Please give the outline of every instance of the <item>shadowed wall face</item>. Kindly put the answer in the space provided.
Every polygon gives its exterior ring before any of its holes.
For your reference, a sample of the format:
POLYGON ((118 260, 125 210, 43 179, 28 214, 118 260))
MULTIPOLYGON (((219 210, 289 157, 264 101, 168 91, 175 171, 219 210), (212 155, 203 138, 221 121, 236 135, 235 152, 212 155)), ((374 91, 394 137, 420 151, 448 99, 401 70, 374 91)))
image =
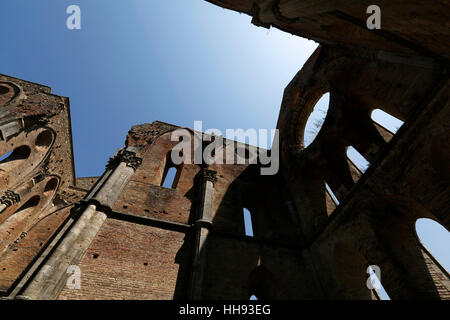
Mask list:
POLYGON ((435 22, 446 22, 442 3, 427 11, 418 1, 412 2, 418 14, 404 11, 399 1, 383 1, 386 23, 382 32, 369 32, 364 25, 366 2, 340 1, 257 1, 216 0, 211 2, 252 15, 254 24, 265 27, 274 26, 323 43, 285 89, 278 123, 281 151, 281 170, 277 176, 260 176, 259 165, 175 165, 169 156, 175 144, 169 137, 178 126, 157 122, 132 127, 125 145, 108 164, 102 177, 76 179, 73 164, 68 99, 50 94, 50 88, 0 75, 0 218, 0 294, 14 298, 21 290, 35 298, 84 299, 247 299, 254 295, 260 299, 378 299, 377 294, 367 286, 368 265, 379 266, 383 284, 392 299, 450 299, 449 274, 416 238, 414 226, 418 218, 431 218, 449 229, 449 135, 450 111, 448 99, 450 88, 446 66, 448 37, 435 22), (316 103, 327 92, 329 96, 328 111, 313 143, 305 142, 305 127, 316 103), (404 123, 396 134, 374 122, 371 113, 379 108, 404 123), (71 289, 65 282, 68 276, 64 266, 79 266, 81 288, 71 289), (253 235, 245 234, 244 207, 250 211, 253 235), (368 163, 368 168, 358 167, 348 150, 368 163), (170 186, 164 183, 172 168, 175 172, 170 186), (397 21, 418 22, 406 28, 397 21))

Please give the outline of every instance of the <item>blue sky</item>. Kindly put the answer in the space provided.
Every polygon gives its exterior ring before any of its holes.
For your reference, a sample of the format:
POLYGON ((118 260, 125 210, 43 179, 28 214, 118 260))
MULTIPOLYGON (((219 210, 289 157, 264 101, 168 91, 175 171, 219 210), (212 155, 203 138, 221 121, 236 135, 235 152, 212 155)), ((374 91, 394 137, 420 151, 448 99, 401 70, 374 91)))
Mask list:
POLYGON ((275 128, 283 90, 317 46, 314 42, 298 38, 274 29, 270 31, 250 25, 250 17, 222 9, 201 0, 168 0, 162 1, 140 0, 98 0, 92 1, 16 0, 2 3, 1 25, 15 34, 2 49, 2 73, 51 86, 54 93, 70 97, 73 128, 76 169, 78 176, 93 176, 102 174, 106 162, 116 149, 123 146, 126 134, 132 125, 158 120, 192 128, 195 120, 203 120, 204 128, 216 128, 225 132, 225 128, 275 128), (82 14, 82 30, 68 30, 66 26, 66 7, 71 4, 79 4, 82 14))
MULTIPOLYGON (((77 176, 97 176, 102 174, 109 157, 124 144, 126 134, 132 125, 158 120, 192 128, 195 120, 202 120, 205 128, 216 128, 224 132, 226 128, 242 128, 275 129, 284 89, 318 45, 313 42, 273 29, 269 30, 251 25, 250 17, 220 8, 201 0, 82 0, 16 0, 1 2, 0 21, 3 34, 3 46, 0 52, 1 73, 50 86, 54 94, 70 97, 75 159, 77 176), (81 6, 82 30, 68 30, 66 26, 66 8, 73 4, 81 6)), ((436 250, 444 253, 443 263, 450 270, 450 260, 443 244, 449 244, 448 232, 436 240, 439 244, 436 250)), ((426 234, 435 238, 438 230, 426 225, 426 234)))

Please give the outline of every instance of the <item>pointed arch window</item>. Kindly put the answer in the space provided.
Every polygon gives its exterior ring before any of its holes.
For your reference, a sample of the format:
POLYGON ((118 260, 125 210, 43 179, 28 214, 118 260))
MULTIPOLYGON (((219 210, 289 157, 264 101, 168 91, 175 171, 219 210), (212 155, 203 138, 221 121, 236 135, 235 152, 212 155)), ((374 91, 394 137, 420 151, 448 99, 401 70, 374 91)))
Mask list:
POLYGON ((380 109, 376 109, 372 111, 371 115, 371 119, 379 125, 389 131, 393 134, 395 134, 403 124, 404 122, 384 111, 380 109))
POLYGON ((12 241, 14 241, 20 234, 20 227, 33 213, 39 204, 41 199, 38 195, 31 198, 23 205, 5 220, 0 223, 0 239, 3 241, 0 241, 0 255, 2 255, 12 241))
POLYGON ((415 225, 417 237, 423 245, 434 258, 438 261, 440 265, 448 271, 450 270, 450 254, 448 248, 448 244, 450 244, 450 232, 448 232, 446 228, 434 220, 426 218, 422 218, 417 220, 415 225))
POLYGON ((13 152, 13 150, 8 152, 7 153, 0 156, 0 163, 4 161, 6 159, 10 157, 13 152))
POLYGON ((176 188, 177 180, 178 171, 176 167, 170 167, 165 173, 161 186, 167 188, 176 188))
POLYGON ((359 153, 354 147, 350 146, 349 146, 346 153, 348 158, 349 158, 354 165, 363 173, 369 168, 370 164, 366 159, 366 158, 359 153))
POLYGON ((30 155, 31 151, 30 147, 26 146, 27 145, 23 145, 19 147, 18 147, 11 151, 1 156, 0 167, 9 168, 10 166, 14 166, 15 164, 21 160, 27 160, 30 155))
POLYGON ((253 226, 252 216, 250 211, 246 208, 244 208, 243 211, 243 216, 245 231, 245 235, 250 237, 254 237, 253 226))
POLYGON ((327 182, 325 182, 325 186, 326 190, 332 199, 336 206, 338 206, 340 203, 338 199, 332 190, 329 186, 327 182))
POLYGON ((372 266, 369 266, 368 269, 368 273, 370 276, 370 280, 372 283, 372 284, 376 291, 377 295, 380 299, 381 300, 391 300, 391 299, 386 291, 383 286, 375 271, 372 266))

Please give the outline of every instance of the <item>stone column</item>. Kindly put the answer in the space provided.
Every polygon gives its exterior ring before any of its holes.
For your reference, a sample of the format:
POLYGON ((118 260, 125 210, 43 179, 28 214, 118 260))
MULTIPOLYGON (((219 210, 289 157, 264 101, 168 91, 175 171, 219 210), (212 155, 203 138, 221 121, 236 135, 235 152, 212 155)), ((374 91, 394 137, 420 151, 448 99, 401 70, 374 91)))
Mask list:
POLYGON ((98 181, 85 198, 86 201, 94 202, 100 205, 111 209, 111 208, 126 186, 137 168, 139 167, 142 162, 141 158, 135 156, 137 149, 130 147, 125 150, 123 149, 119 149, 115 156, 109 160, 108 164, 106 167, 106 171, 99 181, 98 181))
MULTIPOLYGON (((23 299, 36 299, 45 300, 56 299, 66 283, 67 279, 70 275, 67 272, 70 266, 77 265, 91 244, 107 217, 106 211, 112 207, 131 178, 133 174, 143 159, 137 158, 133 149, 118 150, 114 158, 110 159, 105 173, 100 180, 89 193, 85 199, 87 202, 87 206, 71 229, 62 238, 49 258, 37 273, 19 297, 23 299)), ((83 270, 80 270, 82 275, 83 270)))
POLYGON ((207 258, 206 254, 208 237, 213 224, 212 220, 213 214, 214 185, 217 181, 216 172, 202 168, 201 175, 201 185, 199 197, 199 202, 198 219, 195 223, 195 230, 196 236, 192 274, 190 298, 194 300, 198 300, 202 299, 202 293, 203 285, 206 269, 207 258))
POLYGON ((101 226, 106 219, 106 214, 96 211, 96 205, 89 205, 84 211, 75 224, 68 233, 62 240, 45 264, 39 271, 25 291, 20 297, 26 299, 38 299, 42 300, 55 299, 64 286, 67 278, 67 271, 70 265, 76 265, 83 255, 96 235, 101 226))

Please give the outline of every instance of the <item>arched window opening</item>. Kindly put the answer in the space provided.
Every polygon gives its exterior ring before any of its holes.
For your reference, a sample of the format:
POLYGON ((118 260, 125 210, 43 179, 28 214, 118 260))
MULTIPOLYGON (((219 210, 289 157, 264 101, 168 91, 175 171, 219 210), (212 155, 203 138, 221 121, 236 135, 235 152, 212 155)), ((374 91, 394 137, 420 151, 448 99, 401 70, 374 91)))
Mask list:
POLYGON ((306 123, 304 135, 304 145, 306 149, 309 145, 313 142, 320 131, 322 127, 328 112, 330 99, 330 94, 326 92, 319 100, 316 104, 306 123))
POLYGON ((13 152, 13 151, 14 150, 10 151, 7 153, 1 156, 0 157, 0 163, 4 160, 8 158, 13 152))
POLYGON ((0 255, 4 253, 9 244, 16 240, 19 235, 24 228, 26 228, 25 224, 27 223, 28 219, 33 213, 35 209, 38 205, 40 201, 40 196, 35 196, 31 198, 23 205, 11 215, 7 219, 0 223, 0 242, 0 255))
POLYGON ((30 156, 31 150, 28 146, 24 145, 19 147, 18 147, 11 152, 6 155, 10 154, 5 159, 3 156, 3 160, 0 161, 0 168, 5 169, 5 167, 9 167, 9 166, 14 164, 16 161, 23 160, 27 159, 30 156))
POLYGON ((165 188, 169 188, 169 189, 174 187, 175 179, 176 174, 177 176, 177 168, 173 167, 172 167, 168 169, 163 180, 162 186, 165 188))
POLYGON ((2 95, 6 94, 10 91, 8 87, 1 85, 0 86, 0 95, 2 95))
POLYGON ((450 232, 439 223, 431 219, 426 218, 422 218, 417 220, 415 225, 416 229, 416 233, 418 238, 423 245, 429 252, 439 263, 440 265, 448 271, 450 270, 450 251, 448 247, 450 243, 450 232))
POLYGON ((372 111, 371 117, 374 122, 381 126, 389 131, 394 134, 398 131, 403 124, 404 122, 393 116, 380 109, 376 109, 372 111))
POLYGON ((349 146, 346 153, 348 158, 349 158, 354 165, 363 173, 367 170, 370 165, 370 164, 356 149, 351 146, 349 146))
POLYGON ((334 193, 326 182, 325 181, 325 186, 326 190, 332 199, 336 206, 338 206, 340 203, 338 199, 335 195, 334 193))
POLYGON ((38 135, 35 142, 36 148, 39 150, 46 150, 51 144, 53 140, 53 133, 49 130, 45 130, 38 135))
MULTIPOLYGON (((160 169, 164 168, 164 171, 162 171, 162 177, 160 186, 165 188, 172 189, 176 189, 179 180, 181 175, 181 172, 183 168, 183 164, 176 165, 172 160, 172 150, 166 154, 165 159, 161 163, 160 169)), ((182 155, 182 152, 179 153, 182 155)))
POLYGON ((39 196, 35 196, 31 198, 28 201, 18 209, 15 214, 17 214, 20 212, 27 210, 31 208, 33 208, 38 205, 40 201, 40 197, 39 196))
POLYGON ((243 211, 244 221, 245 231, 245 235, 250 237, 254 237, 253 227, 252 218, 250 211, 248 209, 244 208, 243 211))
POLYGON ((384 288, 380 280, 377 275, 376 270, 374 270, 374 266, 369 266, 368 268, 368 272, 373 288, 375 289, 378 296, 381 300, 391 300, 391 299, 384 288))
POLYGON ((5 220, 4 223, 0 223, 2 226, 2 228, 0 228, 0 235, 4 225, 10 225, 14 223, 18 220, 22 220, 23 217, 32 212, 34 208, 38 205, 40 201, 40 197, 39 196, 35 196, 31 198, 5 220))
POLYGON ((52 179, 48 181, 44 189, 44 194, 45 196, 49 196, 55 191, 58 186, 58 182, 59 182, 57 178, 52 178, 52 179))
POLYGON ((340 289, 337 293, 338 298, 355 299, 360 299, 367 300, 374 299, 389 300, 389 297, 383 287, 380 280, 382 277, 382 269, 375 265, 370 265, 365 257, 351 245, 342 243, 338 243, 334 248, 333 257, 333 273, 336 280, 339 285, 340 289))
POLYGON ((166 172, 164 178, 163 177, 162 187, 167 188, 176 188, 176 179, 178 171, 176 167, 170 167, 166 172))
POLYGON ((15 93, 13 88, 11 85, 4 83, 0 83, 0 106, 4 106, 7 103, 12 99, 14 98, 15 93))

